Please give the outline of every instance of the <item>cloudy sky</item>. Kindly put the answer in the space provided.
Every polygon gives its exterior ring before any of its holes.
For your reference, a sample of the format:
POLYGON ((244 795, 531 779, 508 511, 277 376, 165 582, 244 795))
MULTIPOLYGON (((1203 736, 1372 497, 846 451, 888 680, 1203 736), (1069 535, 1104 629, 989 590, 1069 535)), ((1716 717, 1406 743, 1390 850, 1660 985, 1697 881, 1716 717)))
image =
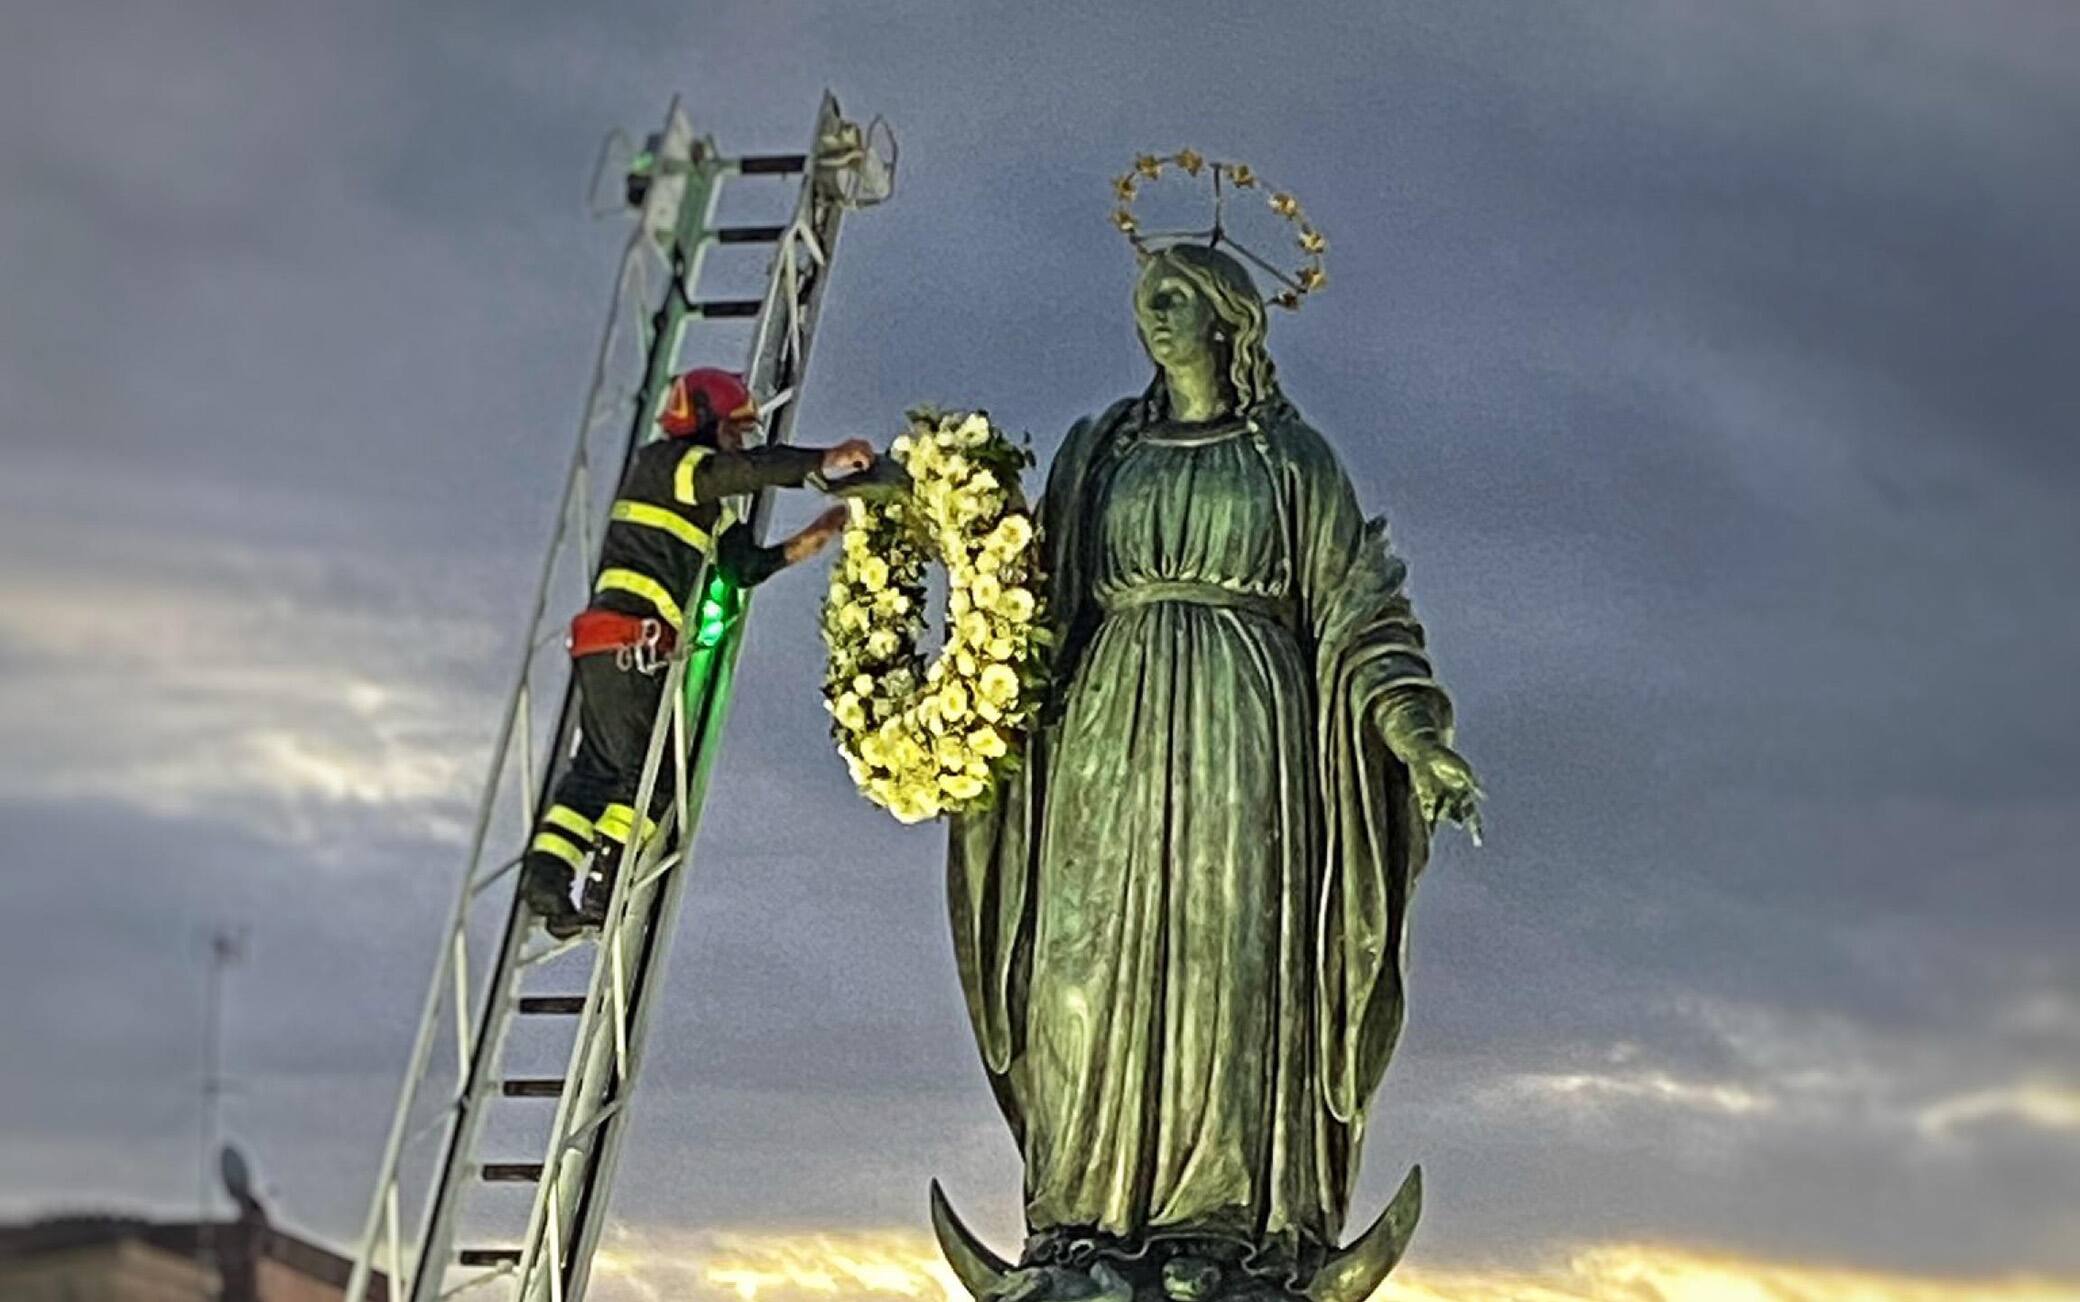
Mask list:
MULTIPOLYGON (((1289 390, 1393 525, 1491 798, 1489 848, 1448 844, 1417 910, 1411 1026, 1378 1104, 1361 1216, 1419 1159, 1432 1191, 1405 1296, 1693 1297, 1736 1277, 1777 1296, 1992 1297, 1996 1279, 2080 1280, 2080 724, 2075 340, 2080 338, 2080 12, 2062 0, 1614 0, 1358 4, 236 3, 9 5, 0 25, 0 836, 11 917, 0 979, 0 1215, 103 1206, 182 1215, 195 1206, 203 939, 215 925, 250 926, 250 955, 228 986, 226 1117, 290 1224, 340 1242, 358 1225, 542 548, 625 228, 585 214, 583 182, 607 127, 652 128, 675 91, 730 153, 799 149, 823 86, 902 137, 898 197, 847 224, 800 434, 886 437, 910 402, 982 405, 1050 451, 1071 420, 1144 382, 1105 182, 1142 149, 1237 157, 1298 192, 1331 240, 1330 288, 1272 336, 1289 390)), ((997 1242, 1015 1244, 1017 1168, 966 1037, 939 898, 939 833, 902 829, 852 796, 818 709, 814 578, 785 576, 761 600, 615 1209, 607 1274, 637 1296, 795 1298, 842 1260, 841 1294, 917 1291, 925 1180, 938 1174, 997 1242)))

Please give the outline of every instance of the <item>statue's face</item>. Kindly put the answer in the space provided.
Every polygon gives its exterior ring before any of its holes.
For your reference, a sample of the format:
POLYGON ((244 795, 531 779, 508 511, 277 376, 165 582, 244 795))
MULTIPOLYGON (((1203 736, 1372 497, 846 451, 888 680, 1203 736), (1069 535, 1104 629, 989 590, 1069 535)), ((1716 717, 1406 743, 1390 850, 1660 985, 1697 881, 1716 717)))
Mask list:
POLYGON ((1137 287, 1135 302, 1137 324, 1144 344, 1155 363, 1165 368, 1192 363, 1213 350, 1217 318, 1210 305, 1189 281, 1161 261, 1152 262, 1137 287))

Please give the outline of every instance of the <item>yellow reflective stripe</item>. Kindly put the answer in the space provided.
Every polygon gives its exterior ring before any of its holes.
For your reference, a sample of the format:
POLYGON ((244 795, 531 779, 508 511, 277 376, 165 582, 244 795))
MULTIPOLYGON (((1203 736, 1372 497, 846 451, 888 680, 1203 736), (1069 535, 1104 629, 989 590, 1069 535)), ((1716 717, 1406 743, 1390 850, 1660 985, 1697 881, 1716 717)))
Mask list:
MULTIPOLYGON (((625 844, 630 830, 636 819, 634 808, 628 804, 614 803, 607 806, 595 824, 601 835, 619 844, 625 844)), ((656 832, 658 825, 654 819, 645 816, 641 821, 643 839, 647 839, 656 832)))
POLYGON ((683 629, 683 613, 677 602, 665 588, 649 577, 634 571, 620 568, 608 568, 601 573, 595 585, 595 592, 614 590, 624 591, 647 600, 675 631, 683 629))
POLYGON ((557 804, 548 808, 543 815, 543 821, 570 832, 587 842, 594 836, 594 823, 568 806, 557 804))
POLYGON ((700 463, 712 454, 710 450, 702 447, 692 447, 680 459, 675 470, 674 481, 675 496, 680 502, 690 505, 696 504, 697 500, 694 487, 694 475, 700 463))
POLYGON ((711 550, 712 540, 709 534, 675 512, 645 503, 628 499, 621 499, 614 502, 610 513, 613 520, 661 530, 705 554, 711 550))
POLYGON ((531 845, 531 850, 550 854, 562 860, 575 869, 582 868, 586 859, 587 851, 569 841, 555 831, 543 830, 536 835, 531 845))

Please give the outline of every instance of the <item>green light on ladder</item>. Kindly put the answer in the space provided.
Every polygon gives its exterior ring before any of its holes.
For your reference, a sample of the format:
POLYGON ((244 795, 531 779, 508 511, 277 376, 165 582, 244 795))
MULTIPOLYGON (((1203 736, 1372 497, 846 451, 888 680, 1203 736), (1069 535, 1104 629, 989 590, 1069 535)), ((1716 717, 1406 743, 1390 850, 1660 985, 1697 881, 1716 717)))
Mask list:
POLYGON ((719 575, 710 580, 699 607, 696 637, 696 644, 703 648, 711 648, 718 644, 727 627, 734 590, 726 580, 719 575))

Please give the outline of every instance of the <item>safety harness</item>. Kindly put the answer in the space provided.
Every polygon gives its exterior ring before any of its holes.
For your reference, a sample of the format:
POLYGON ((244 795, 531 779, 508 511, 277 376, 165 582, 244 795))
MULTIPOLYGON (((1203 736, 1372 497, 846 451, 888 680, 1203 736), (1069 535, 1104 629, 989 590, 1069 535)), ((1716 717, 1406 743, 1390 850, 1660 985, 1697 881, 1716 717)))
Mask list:
POLYGON ((668 664, 678 644, 678 635, 672 627, 660 619, 637 616, 609 610, 589 609, 572 618, 566 644, 572 659, 611 652, 615 655, 617 668, 649 675, 657 673, 668 664))

